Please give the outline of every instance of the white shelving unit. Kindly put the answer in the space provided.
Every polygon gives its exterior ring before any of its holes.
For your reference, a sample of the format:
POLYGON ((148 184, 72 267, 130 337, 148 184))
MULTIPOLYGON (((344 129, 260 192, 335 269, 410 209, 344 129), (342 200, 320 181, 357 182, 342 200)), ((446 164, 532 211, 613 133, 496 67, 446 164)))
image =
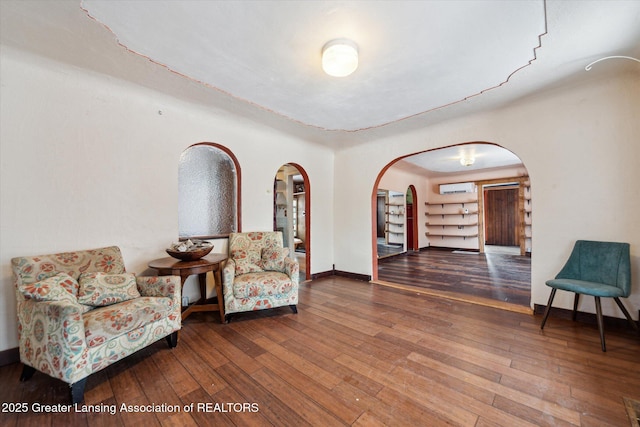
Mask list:
POLYGON ((406 221, 405 216, 406 210, 404 194, 390 194, 385 205, 385 229, 386 243, 391 244, 404 245, 405 241, 405 227, 406 221))
MULTIPOLYGON (((442 240, 452 238, 465 240, 469 238, 477 238, 478 234, 478 204, 477 200, 469 200, 465 201, 434 203, 425 202, 427 210, 425 213, 427 220, 425 224, 427 228, 426 234, 430 239, 431 246, 440 246, 435 238, 442 240)), ((444 246, 455 246, 455 244, 444 244, 444 246)))

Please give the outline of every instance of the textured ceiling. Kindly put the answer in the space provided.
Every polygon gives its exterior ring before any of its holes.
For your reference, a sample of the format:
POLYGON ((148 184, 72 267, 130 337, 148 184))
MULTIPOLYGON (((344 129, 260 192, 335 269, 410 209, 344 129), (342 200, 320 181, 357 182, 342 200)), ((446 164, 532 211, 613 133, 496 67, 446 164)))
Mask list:
POLYGON ((455 1, 367 2, 309 1, 299 2, 277 1, 122 1, 84 0, 82 6, 92 18, 108 27, 122 46, 187 77, 304 124, 324 129, 352 131, 380 126, 459 101, 506 82, 509 76, 535 59, 535 52, 546 29, 544 1, 455 1), (321 51, 324 44, 335 38, 349 38, 359 46, 360 65, 354 74, 343 78, 330 77, 321 71, 321 51))
POLYGON ((0 0, 0 40, 3 48, 10 47, 135 84, 202 107, 219 116, 241 117, 309 142, 322 144, 336 150, 389 138, 469 114, 504 107, 532 95, 565 85, 639 69, 637 62, 614 59, 597 63, 591 71, 584 71, 587 64, 610 55, 640 56, 640 1, 523 0, 467 1, 192 1, 0 0), (321 47, 335 37, 349 37, 360 47, 360 67, 352 76, 342 79, 323 75, 320 66, 321 47))

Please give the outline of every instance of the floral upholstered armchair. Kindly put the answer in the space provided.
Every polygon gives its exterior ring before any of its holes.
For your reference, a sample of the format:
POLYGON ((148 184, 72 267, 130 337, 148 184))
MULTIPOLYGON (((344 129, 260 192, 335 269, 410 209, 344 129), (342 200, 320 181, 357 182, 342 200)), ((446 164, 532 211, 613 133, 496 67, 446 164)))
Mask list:
POLYGON ((171 348, 177 345, 177 332, 181 327, 181 284, 179 276, 139 277, 126 272, 120 249, 115 246, 98 249, 36 256, 12 258, 12 266, 16 289, 20 359, 24 366, 20 381, 28 380, 36 370, 66 382, 70 385, 72 402, 77 403, 83 401, 85 384, 88 376, 145 347, 165 336, 171 348))
POLYGON ((232 233, 229 238, 229 257, 222 273, 223 295, 225 307, 225 316, 227 323, 231 314, 241 312, 279 307, 287 305, 297 314, 299 274, 299 267, 298 262, 288 256, 289 248, 283 248, 283 238, 281 232, 250 232, 248 233, 232 233))

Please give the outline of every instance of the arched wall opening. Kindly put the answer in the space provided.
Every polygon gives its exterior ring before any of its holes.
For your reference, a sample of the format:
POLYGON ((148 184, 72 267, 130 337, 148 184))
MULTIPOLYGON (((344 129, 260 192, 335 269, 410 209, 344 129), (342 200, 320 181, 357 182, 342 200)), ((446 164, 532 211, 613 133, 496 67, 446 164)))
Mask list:
POLYGON ((415 251, 419 250, 418 227, 418 216, 416 212, 419 205, 419 201, 420 199, 414 185, 410 184, 407 189, 406 210, 406 216, 407 226, 406 224, 407 234, 406 238, 407 242, 407 250, 411 251, 415 251))
POLYGON ((311 187, 308 175, 304 168, 296 163, 286 163, 279 168, 274 179, 274 192, 273 227, 274 231, 281 231, 283 235, 284 246, 290 248, 290 256, 299 260, 301 273, 304 271, 305 280, 309 280, 311 276, 311 187))
MULTIPOLYGON (((445 250, 456 253, 477 254, 484 258, 485 252, 496 253, 496 249, 508 249, 505 254, 529 258, 523 262, 527 270, 522 276, 525 280, 520 285, 526 284, 526 305, 530 305, 530 264, 532 229, 532 203, 529 177, 526 167, 515 154, 495 143, 481 142, 468 142, 406 155, 393 160, 383 167, 376 179, 372 191, 372 280, 380 280, 378 241, 376 237, 376 196, 382 188, 393 190, 408 189, 415 192, 415 196, 419 201, 413 214, 416 218, 418 247, 421 254, 426 251, 445 250), (510 214, 511 227, 508 232, 513 234, 513 240, 506 243, 504 248, 486 240, 495 230, 493 216, 497 212, 510 214), (493 203, 501 201, 504 195, 509 195, 506 207, 486 209, 487 195, 501 197, 490 197, 493 203)), ((407 242, 407 252, 403 254, 405 264, 415 259, 409 252, 411 245, 407 242)), ((514 299, 521 305, 524 297, 519 295, 514 299)), ((388 281, 389 272, 385 272, 383 281, 388 281)), ((383 263, 386 269, 389 259, 385 258, 383 263)), ((407 217, 406 227, 412 226, 407 217)), ((491 255, 491 260, 495 261, 497 256, 491 255)))

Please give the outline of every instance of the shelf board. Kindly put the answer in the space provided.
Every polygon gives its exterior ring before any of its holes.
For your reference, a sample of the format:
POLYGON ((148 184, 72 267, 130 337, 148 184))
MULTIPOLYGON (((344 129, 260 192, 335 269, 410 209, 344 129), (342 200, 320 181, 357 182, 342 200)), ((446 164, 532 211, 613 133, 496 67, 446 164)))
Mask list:
POLYGON ((473 226, 477 226, 478 224, 477 222, 473 223, 457 224, 434 223, 428 223, 428 222, 424 224, 427 226, 432 226, 451 227, 461 227, 459 226, 465 227, 469 226, 469 227, 473 226))
POLYGON ((425 206, 447 205, 459 205, 472 204, 476 204, 479 202, 476 200, 472 200, 470 201, 449 202, 444 202, 440 203, 436 202, 425 202, 425 206))
POLYGON ((438 216, 442 215, 445 216, 460 215, 464 216, 465 215, 476 215, 479 213, 476 211, 472 211, 474 212, 462 213, 459 212, 455 213, 433 213, 425 212, 425 215, 428 216, 438 216))
POLYGON ((465 239, 468 238, 476 237, 478 236, 477 232, 476 234, 460 234, 434 233, 430 233, 428 232, 424 234, 428 237, 443 237, 441 238, 450 237, 461 237, 465 239))

